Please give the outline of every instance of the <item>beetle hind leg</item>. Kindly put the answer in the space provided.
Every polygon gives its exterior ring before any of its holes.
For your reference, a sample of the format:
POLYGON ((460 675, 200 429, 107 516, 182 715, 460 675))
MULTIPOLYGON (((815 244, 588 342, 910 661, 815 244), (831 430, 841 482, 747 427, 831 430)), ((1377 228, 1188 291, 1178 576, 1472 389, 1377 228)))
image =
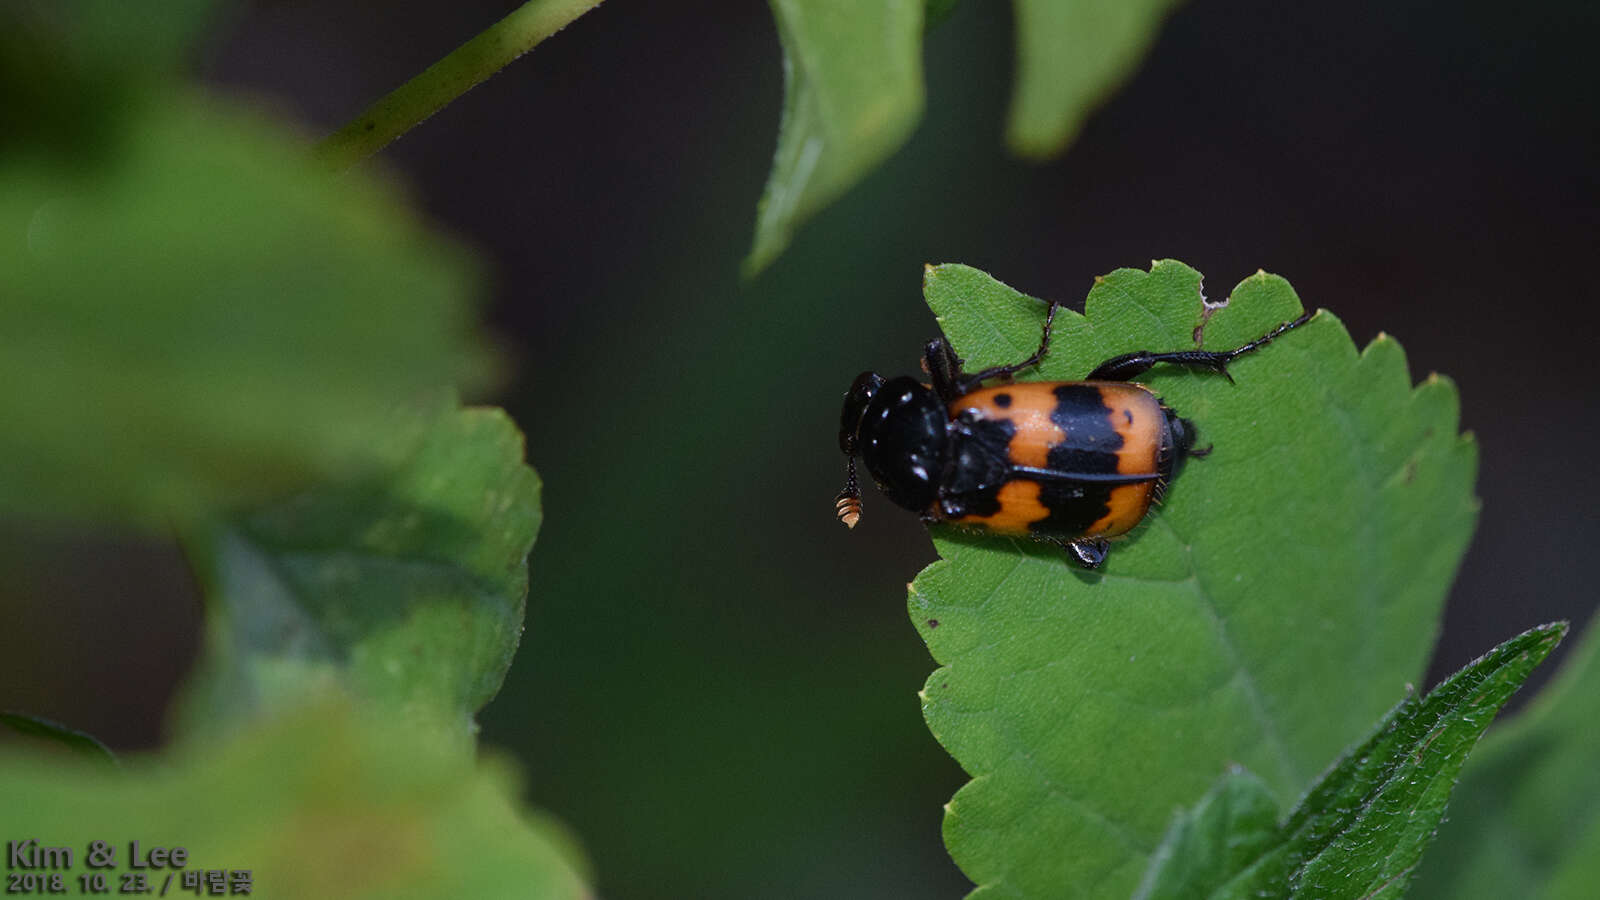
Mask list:
POLYGON ((1123 382, 1130 381, 1161 362, 1197 369, 1204 369, 1221 374, 1232 384, 1233 380, 1225 366, 1234 357, 1231 352, 1189 350, 1169 352, 1138 351, 1109 359, 1102 363, 1085 378, 1089 381, 1104 381, 1123 382))
POLYGON ((1073 561, 1083 568, 1089 570, 1096 570, 1103 564, 1109 549, 1109 542, 1104 539, 1081 539, 1077 540, 1060 540, 1054 541, 1065 550, 1073 561))
POLYGON ((1091 381, 1128 381, 1150 369, 1154 365, 1164 363, 1217 372, 1233 382, 1226 366, 1235 359, 1258 349, 1284 333, 1306 323, 1313 315, 1313 311, 1307 311, 1294 320, 1281 324, 1266 334, 1237 348, 1225 351, 1188 350, 1165 352, 1139 351, 1107 359, 1086 377, 1091 381))

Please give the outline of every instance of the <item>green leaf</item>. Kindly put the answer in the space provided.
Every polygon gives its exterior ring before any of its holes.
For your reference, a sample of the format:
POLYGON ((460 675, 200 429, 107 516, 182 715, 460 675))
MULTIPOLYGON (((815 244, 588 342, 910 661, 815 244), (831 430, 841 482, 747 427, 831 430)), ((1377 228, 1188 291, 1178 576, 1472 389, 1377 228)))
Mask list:
POLYGON ((777 152, 758 211, 754 244, 745 266, 747 273, 757 272, 782 253, 801 223, 844 193, 904 142, 920 117, 923 101, 921 62, 924 0, 770 0, 784 52, 786 92, 777 152))
MULTIPOLYGON (((157 759, 131 759, 119 770, 10 753, 0 754, 0 805, 10 839, 73 849, 75 865, 66 875, 69 893, 76 891, 91 841, 106 841, 117 854, 107 874, 113 893, 129 868, 129 844, 186 848, 189 870, 250 870, 255 897, 452 898, 588 898, 567 838, 555 824, 517 809, 519 787, 512 767, 496 758, 480 766, 411 733, 335 706, 312 710, 250 730, 220 744, 196 743, 157 759)), ((164 873, 149 872, 151 893, 160 894, 164 873)), ((175 878, 168 895, 180 893, 175 878)))
POLYGON ((925 30, 932 30, 949 18, 958 4, 958 0, 926 0, 924 5, 925 11, 924 16, 925 30))
POLYGON ((23 713, 9 712, 0 712, 0 723, 19 734, 53 742, 74 752, 112 763, 117 761, 111 750, 93 736, 48 719, 23 713))
POLYGON ((1018 64, 1013 99, 1008 119, 1008 142, 1015 153, 1042 160, 1060 154, 1075 136, 1086 116, 1129 76, 1147 51, 1167 13, 1177 5, 1176 0, 1014 0, 1018 64))
POLYGON ((1593 619, 1557 676, 1525 712, 1489 733, 1457 787, 1449 818, 1419 870, 1411 894, 1416 900, 1519 897, 1534 900, 1592 897, 1600 877, 1600 649, 1600 630, 1593 619))
POLYGON ((1192 810, 1179 812, 1152 858, 1146 878, 1135 895, 1136 900, 1202 900, 1278 843, 1277 807, 1269 788, 1251 773, 1235 765, 1192 810))
MULTIPOLYGON (((746 274, 756 274, 784 251, 800 226, 858 182, 908 139, 921 115, 924 98, 921 61, 923 32, 950 16, 956 0, 770 0, 785 55, 786 94, 776 156, 758 211, 753 248, 745 263, 746 274)), ((1019 155, 1042 160, 1060 154, 1076 135, 1087 115, 1130 75, 1177 0, 1015 0, 1017 76, 1007 127, 1009 145, 1019 155)))
MULTIPOLYGON (((1311 789, 1272 840, 1263 840, 1262 826, 1271 824, 1271 797, 1261 782, 1231 774, 1193 813, 1178 815, 1135 900, 1194 898, 1237 900, 1264 897, 1325 898, 1403 898, 1412 873, 1441 818, 1466 758, 1497 712, 1568 631, 1564 622, 1532 629, 1509 640, 1447 679, 1424 699, 1407 698, 1386 718, 1368 740, 1348 753, 1311 789), (1235 820, 1229 815, 1235 806, 1246 811, 1235 820), (1218 803, 1218 794, 1233 804, 1218 803)), ((1528 896, 1517 888, 1505 896, 1528 896)))
POLYGON ((139 110, 148 93, 175 74, 211 19, 215 0, 165 0, 159 3, 126 3, 121 0, 54 0, 48 3, 0 3, 0 84, 6 85, 5 103, 0 104, 0 155, 44 149, 57 156, 91 156, 105 151, 139 110))
POLYGON ((365 175, 334 179, 308 164, 302 143, 259 116, 182 95, 158 95, 144 101, 126 132, 101 160, 61 160, 45 147, 0 156, 0 231, 13 237, 0 242, 0 459, 0 511, 38 518, 104 520, 166 531, 225 507, 271 498, 315 480, 357 470, 374 461, 364 438, 396 402, 463 377, 481 381, 485 369, 468 302, 474 275, 462 251, 428 232, 392 191, 365 175))
POLYGON ((10 37, 57 43, 66 59, 57 62, 92 63, 98 68, 116 68, 128 73, 142 70, 159 71, 176 69, 186 54, 199 42, 214 16, 217 0, 165 0, 157 4, 130 5, 119 0, 52 0, 46 14, 44 5, 8 4, 0 14, 10 37))
MULTIPOLYGON (((1189 462, 1155 512, 1126 540, 1115 542, 1100 573, 1079 571, 1055 546, 936 530, 934 543, 942 558, 918 575, 909 598, 910 613, 939 665, 921 695, 931 732, 974 777, 947 806, 944 838, 958 865, 994 896, 1126 897, 1136 885, 1175 805, 1195 802, 1224 767, 1235 762, 1257 773, 1283 807, 1423 673, 1445 593, 1475 523, 1475 444, 1457 433, 1457 397, 1450 381, 1433 375, 1413 389, 1400 345, 1382 335, 1359 354, 1335 316, 1323 310, 1307 324, 1230 366, 1235 385, 1215 375, 1158 367, 1142 380, 1197 426, 1212 455, 1189 462)), ((1206 305, 1197 271, 1169 260, 1097 278, 1083 315, 1060 311, 1051 352, 1029 379, 1079 379, 1100 361, 1125 351, 1191 348, 1202 323, 1205 348, 1236 347, 1302 312, 1300 302, 1285 280, 1259 272, 1238 285, 1224 305, 1206 305)), ((944 330, 971 369, 1022 359, 1037 346, 1044 305, 966 266, 930 267, 924 291, 944 330)))
POLYGON ((497 693, 520 639, 527 586, 526 558, 540 526, 539 479, 523 462, 522 437, 508 417, 498 409, 455 410, 453 399, 446 410, 420 408, 398 418, 374 450, 397 459, 390 471, 359 482, 330 484, 241 517, 220 530, 205 547, 203 564, 210 597, 208 652, 186 718, 194 727, 303 703, 328 688, 347 688, 413 722, 467 738, 476 731, 471 716, 497 693))

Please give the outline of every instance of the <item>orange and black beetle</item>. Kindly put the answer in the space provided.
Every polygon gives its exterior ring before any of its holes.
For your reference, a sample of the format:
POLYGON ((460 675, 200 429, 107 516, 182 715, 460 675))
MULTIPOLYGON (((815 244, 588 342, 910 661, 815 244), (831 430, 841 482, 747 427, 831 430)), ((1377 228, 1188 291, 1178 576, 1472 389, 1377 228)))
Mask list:
POLYGON ((1047 352, 1057 303, 1049 306, 1038 351, 1019 363, 966 374, 945 339, 928 342, 923 358, 932 386, 906 376, 887 380, 873 371, 860 374, 844 397, 839 446, 849 459, 847 483, 835 501, 838 518, 852 528, 862 512, 854 458, 859 454, 872 478, 889 500, 933 523, 1055 542, 1087 569, 1103 564, 1110 539, 1128 533, 1145 515, 1187 458, 1210 452, 1195 449, 1195 424, 1170 410, 1149 388, 1128 381, 1157 364, 1168 363, 1227 374, 1226 364, 1310 320, 1309 312, 1234 350, 1137 351, 1104 361, 1081 382, 1009 382, 1013 374, 1037 364, 1047 352), (1003 378, 1007 383, 983 388, 982 382, 1003 378))

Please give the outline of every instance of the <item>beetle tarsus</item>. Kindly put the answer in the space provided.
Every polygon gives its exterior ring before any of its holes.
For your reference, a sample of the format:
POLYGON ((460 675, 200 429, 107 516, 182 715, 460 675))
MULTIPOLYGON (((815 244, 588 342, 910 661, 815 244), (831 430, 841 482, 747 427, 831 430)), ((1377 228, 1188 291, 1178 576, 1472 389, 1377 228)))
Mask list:
POLYGON ((1057 542, 1066 550, 1075 563, 1088 570, 1098 569, 1105 561, 1109 548, 1109 541, 1102 539, 1079 539, 1081 540, 1061 541, 1057 542))
POLYGON ((836 518, 849 529, 853 529, 860 519, 863 507, 856 474, 855 457, 852 452, 848 459, 847 468, 847 478, 845 486, 835 497, 836 518))

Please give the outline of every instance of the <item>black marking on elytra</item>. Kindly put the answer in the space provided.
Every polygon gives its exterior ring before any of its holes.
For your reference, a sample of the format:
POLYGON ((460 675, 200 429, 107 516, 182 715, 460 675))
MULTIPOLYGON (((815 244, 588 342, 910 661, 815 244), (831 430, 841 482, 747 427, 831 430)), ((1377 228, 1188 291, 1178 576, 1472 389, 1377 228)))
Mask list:
POLYGON ((999 408, 1009 408, 1012 402, 1011 394, 1002 392, 994 395, 993 401, 999 408))
POLYGON ((1065 472, 1112 473, 1118 471, 1118 452, 1123 448, 1124 439, 1112 425, 1111 412, 1097 386, 1066 382, 1053 389, 1058 402, 1050 416, 1052 422, 1065 434, 1065 439, 1048 451, 1047 468, 1065 472))
MULTIPOLYGON (((1055 387, 1056 405, 1050 417, 1066 437, 1047 453, 1047 468, 1063 473, 1112 474, 1118 470, 1118 453, 1125 441, 1113 426, 1112 411, 1105 403, 1101 390, 1093 385, 1069 383, 1055 387)), ((1030 531, 1048 535, 1079 536, 1085 534, 1094 523, 1108 514, 1110 494, 1118 485, 1062 482, 1042 484, 1039 500, 1050 512, 1049 516, 1030 524, 1030 531)))
POLYGON ((1009 480, 1011 466, 1008 447, 1016 432, 1015 423, 1008 419, 986 419, 972 409, 957 416, 950 426, 950 452, 940 494, 940 510, 947 519, 967 516, 992 516, 1000 511, 999 490, 1009 480))

